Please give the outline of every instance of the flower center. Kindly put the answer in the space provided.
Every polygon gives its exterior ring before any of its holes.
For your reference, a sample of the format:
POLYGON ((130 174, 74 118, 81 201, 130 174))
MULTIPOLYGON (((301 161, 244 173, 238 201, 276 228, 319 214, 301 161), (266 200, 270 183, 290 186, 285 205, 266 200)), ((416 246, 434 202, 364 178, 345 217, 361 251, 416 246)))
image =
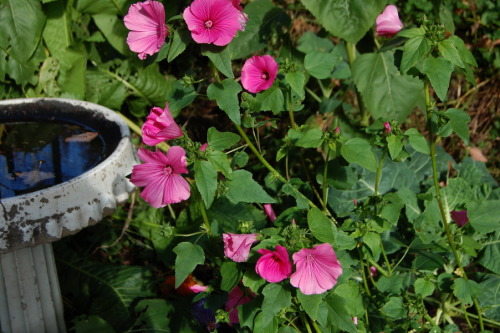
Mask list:
POLYGON ((204 24, 205 28, 209 29, 212 28, 213 24, 213 21, 211 20, 206 20, 204 24))
POLYGON ((164 168, 164 174, 167 176, 173 173, 173 168, 171 166, 167 165, 164 168))
POLYGON ((268 80, 269 78, 269 74, 265 72, 263 74, 262 72, 261 78, 264 80, 268 80))
POLYGON ((315 262, 315 256, 311 254, 310 254, 305 257, 307 258, 305 258, 307 263, 310 263, 315 262))

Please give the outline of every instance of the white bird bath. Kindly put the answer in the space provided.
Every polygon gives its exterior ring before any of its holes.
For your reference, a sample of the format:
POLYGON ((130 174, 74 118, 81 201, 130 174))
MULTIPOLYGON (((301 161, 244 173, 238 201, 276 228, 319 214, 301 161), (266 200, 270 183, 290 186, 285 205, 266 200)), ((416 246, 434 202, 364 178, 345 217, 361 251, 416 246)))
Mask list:
POLYGON ((42 332, 66 332, 63 315, 63 307, 51 243, 65 236, 75 234, 83 228, 97 223, 105 216, 114 212, 118 204, 124 203, 134 187, 126 178, 137 162, 134 148, 130 140, 129 130, 122 118, 111 110, 95 104, 75 100, 46 98, 42 99, 23 99, 0 101, 0 329, 2 333, 42 332), (23 141, 22 135, 25 131, 28 138, 36 141, 35 148, 30 148, 26 151, 18 150, 18 142, 6 148, 13 141, 23 141), (50 137, 50 132, 55 132, 53 125, 62 123, 83 126, 70 133, 66 129, 50 137), (38 134, 44 132, 43 128, 49 128, 49 140, 39 139, 38 134), (43 123, 47 126, 37 130, 37 123, 43 123), (22 127, 12 127, 14 123, 22 123, 22 127))

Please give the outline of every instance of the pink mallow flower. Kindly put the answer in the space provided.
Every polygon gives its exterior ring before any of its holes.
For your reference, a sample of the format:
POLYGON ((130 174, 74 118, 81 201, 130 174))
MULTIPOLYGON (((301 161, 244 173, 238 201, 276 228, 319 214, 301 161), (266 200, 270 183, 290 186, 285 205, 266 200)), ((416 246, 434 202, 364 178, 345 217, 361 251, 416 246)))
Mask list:
POLYGON ((231 259, 236 262, 244 262, 248 259, 249 255, 250 249, 253 243, 257 241, 257 234, 241 234, 225 233, 221 236, 223 236, 224 248, 224 252, 225 256, 231 259))
POLYGON ((398 13, 396 6, 392 5, 388 5, 385 9, 376 19, 376 26, 377 36, 381 36, 392 37, 403 28, 403 24, 399 18, 398 13))
POLYGON ((239 324, 238 311, 237 306, 250 302, 253 299, 250 297, 251 293, 245 293, 239 286, 235 286, 229 293, 227 302, 225 304, 225 309, 229 314, 229 319, 232 324, 239 324))
POLYGON ((197 43, 214 44, 220 46, 224 46, 231 42, 238 30, 244 30, 244 24, 242 28, 242 12, 234 5, 232 1, 226 0, 194 0, 191 5, 184 10, 183 15, 185 21, 191 33, 192 37, 197 43))
POLYGON ((140 3, 132 4, 124 18, 124 24, 130 30, 126 41, 132 51, 138 53, 138 57, 143 61, 147 55, 152 55, 158 52, 162 46, 168 33, 168 28, 165 23, 165 12, 162 2, 148 0, 140 3))
POLYGON ((312 249, 303 249, 293 254, 293 260, 297 270, 291 276, 290 281, 293 286, 299 288, 302 293, 307 295, 314 294, 321 294, 332 288, 337 282, 338 277, 342 274, 342 268, 331 245, 327 243, 314 246, 312 249))
POLYGON ((263 207, 264 207, 264 211, 267 216, 271 222, 274 222, 276 220, 276 216, 271 204, 264 204, 263 207))
POLYGON ((264 55, 262 56, 254 56, 246 60, 241 71, 241 83, 246 90, 252 93, 257 93, 266 90, 272 86, 276 78, 278 71, 278 65, 274 58, 269 55, 264 55))
POLYGON ((183 133, 180 127, 175 122, 169 110, 168 104, 168 102, 163 110, 159 107, 153 107, 145 122, 142 127, 142 139, 145 144, 153 146, 164 141, 181 137, 183 133))
POLYGON ((466 210, 462 210, 460 211, 451 211, 451 213, 450 213, 452 218, 456 223, 459 227, 461 227, 468 223, 469 221, 466 210))
POLYGON ((390 133, 392 132, 392 128, 389 122, 384 122, 384 125, 383 123, 385 133, 390 133))
POLYGON ((240 3, 241 3, 241 0, 231 0, 234 7, 238 9, 240 12, 239 17, 240 29, 238 30, 244 31, 245 29, 246 24, 248 20, 248 16, 247 14, 243 12, 243 9, 240 3))
POLYGON ((267 249, 259 249, 257 253, 264 254, 258 260, 256 264, 255 270, 261 277, 267 281, 272 283, 276 283, 281 281, 289 277, 292 271, 292 265, 290 261, 287 249, 283 246, 277 245, 275 248, 276 251, 272 251, 267 249))
POLYGON ((144 187, 141 195, 149 204, 155 208, 165 207, 168 204, 176 203, 188 199, 190 195, 190 188, 189 183, 179 174, 188 173, 185 152, 183 148, 178 146, 172 146, 165 155, 160 151, 153 152, 143 148, 138 149, 138 156, 144 163, 133 167, 131 182, 139 187, 144 187))

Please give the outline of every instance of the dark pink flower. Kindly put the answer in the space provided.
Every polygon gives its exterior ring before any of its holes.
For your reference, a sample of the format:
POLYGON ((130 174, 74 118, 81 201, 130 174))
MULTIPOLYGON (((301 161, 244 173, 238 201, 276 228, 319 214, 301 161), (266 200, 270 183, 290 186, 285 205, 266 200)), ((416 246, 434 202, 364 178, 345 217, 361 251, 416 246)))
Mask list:
POLYGON ((203 286, 199 284, 194 284, 188 287, 188 288, 195 293, 197 293, 204 292, 208 290, 208 286, 203 286))
POLYGON ((242 289, 238 286, 236 286, 229 292, 227 301, 225 304, 225 309, 229 314, 230 322, 234 324, 239 324, 238 311, 237 306, 250 302, 253 299, 250 297, 251 293, 244 293, 242 289))
POLYGON ((213 44, 220 46, 227 45, 235 36, 238 30, 242 30, 241 17, 242 12, 229 0, 194 0, 191 5, 184 10, 183 16, 194 40, 198 43, 213 44))
POLYGON ((384 125, 383 123, 385 133, 391 133, 392 131, 392 130, 391 126, 389 122, 384 122, 384 125))
POLYGON ((275 80, 278 72, 278 65, 274 59, 274 58, 268 55, 261 56, 254 56, 246 60, 242 68, 241 75, 241 83, 246 90, 252 93, 257 93, 261 91, 266 90, 271 87, 275 80))
POLYGON ((257 234, 242 234, 224 233, 223 236, 224 248, 224 252, 225 256, 231 259, 236 262, 244 262, 248 259, 249 255, 250 249, 253 243, 257 241, 257 234))
POLYGON ((208 143, 205 143, 201 145, 199 149, 201 151, 205 151, 207 149, 208 145, 208 143))
POLYGON ((257 261, 255 269, 258 274, 267 281, 273 283, 279 282, 289 277, 292 271, 292 265, 290 261, 287 249, 283 246, 277 245, 275 248, 276 251, 273 251, 265 249, 259 249, 258 252, 263 255, 257 261))
POLYGON ((403 28, 403 24, 399 18, 398 13, 396 6, 392 5, 388 5, 382 13, 377 17, 376 22, 376 30, 378 36, 382 36, 391 37, 401 30, 403 28))
POLYGON ((371 277, 375 276, 375 275, 377 272, 377 268, 374 266, 370 266, 369 270, 370 272, 371 277))
POLYGON ((189 183, 179 174, 188 173, 185 152, 183 148, 178 146, 172 146, 165 155, 160 151, 152 152, 141 147, 138 152, 138 156, 144 163, 133 167, 131 182, 140 187, 144 187, 141 196, 152 206, 156 208, 164 207, 168 204, 176 203, 188 199, 190 195, 190 188, 189 183))
POLYGON ((293 255, 293 260, 297 270, 291 276, 290 281, 293 286, 299 288, 302 293, 307 295, 314 294, 321 294, 332 288, 337 282, 338 277, 342 274, 342 268, 331 245, 327 243, 314 246, 312 249, 302 249, 293 255))
POLYGON ((124 18, 124 24, 130 31, 127 38, 127 43, 132 51, 138 53, 139 58, 143 60, 148 55, 152 55, 158 52, 162 46, 168 33, 168 28, 165 23, 165 12, 162 2, 148 0, 147 1, 138 3, 131 5, 127 14, 124 18))
POLYGON ((468 223, 469 221, 466 210, 463 210, 459 211, 451 211, 451 216, 458 226, 461 227, 468 223))
POLYGON ((265 204, 263 205, 265 213, 271 222, 274 222, 276 220, 276 216, 271 204, 265 204))
POLYGON ((180 127, 175 122, 169 110, 168 104, 167 102, 164 110, 159 107, 153 107, 151 111, 142 127, 142 139, 145 144, 153 146, 164 141, 181 137, 183 133, 180 127))

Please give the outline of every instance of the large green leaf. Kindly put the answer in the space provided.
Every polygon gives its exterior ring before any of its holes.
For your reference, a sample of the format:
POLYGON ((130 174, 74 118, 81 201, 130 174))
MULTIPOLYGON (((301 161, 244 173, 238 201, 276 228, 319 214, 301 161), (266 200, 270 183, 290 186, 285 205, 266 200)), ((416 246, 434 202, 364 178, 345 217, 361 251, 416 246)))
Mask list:
POLYGON ((203 44, 201 50, 202 48, 202 55, 207 56, 219 71, 227 77, 230 78, 234 78, 234 75, 232 69, 230 53, 228 47, 222 47, 214 45, 207 44, 203 44))
POLYGON ((264 314, 262 320, 266 323, 270 323, 274 318, 282 309, 291 306, 291 295, 290 291, 284 288, 280 284, 276 284, 270 283, 263 289, 262 294, 264 295, 264 299, 262 305, 262 310, 264 314))
POLYGON ((76 8, 81 12, 91 14, 119 14, 123 15, 126 14, 126 5, 131 2, 128 0, 101 0, 97 1, 93 0, 78 0, 76 4, 76 8))
POLYGON ((434 90, 439 98, 443 101, 447 100, 447 95, 450 82, 451 74, 454 68, 453 64, 449 61, 445 59, 441 58, 427 57, 424 62, 422 68, 423 73, 427 75, 434 90))
MULTIPOLYGON (((478 298, 478 300, 482 308, 485 309, 484 315, 487 317, 500 322, 500 276, 498 275, 489 274, 485 278, 479 285, 482 290, 487 291, 482 293, 478 298)), ((498 260, 498 257, 495 259, 498 260)))
POLYGON ((143 267, 121 265, 117 266, 91 261, 77 257, 72 253, 67 251, 56 257, 58 269, 61 275, 60 280, 62 292, 74 296, 76 292, 81 307, 87 304, 88 308, 81 309, 90 315, 97 315, 111 324, 116 331, 121 332, 125 331, 132 322, 132 311, 131 307, 137 299, 154 296, 151 271, 143 267))
POLYGON ((403 52, 400 69, 402 73, 405 73, 427 55, 431 48, 431 41, 424 36, 418 36, 409 39, 405 42, 403 52))
POLYGON ((381 118, 384 120, 396 120, 402 123, 414 107, 421 104, 423 100, 422 82, 419 80, 408 75, 401 75, 394 64, 394 57, 392 53, 387 52, 381 53, 370 53, 364 54, 356 58, 352 68, 354 81, 363 98, 367 109, 374 118, 381 118))
POLYGON ((468 210, 467 215, 473 228, 481 233, 486 233, 499 230, 500 224, 500 200, 489 200, 487 201, 475 202, 468 205, 468 210))
POLYGON ((189 274, 193 272, 197 265, 203 264, 205 259, 205 255, 203 249, 199 245, 188 242, 180 242, 173 250, 176 255, 175 266, 175 288, 177 288, 182 284, 189 274))
POLYGON ((45 22, 45 16, 42 11, 40 2, 37 0, 6 0, 0 2, 0 40, 3 43, 8 40, 11 47, 9 53, 21 63, 26 62, 34 53, 39 43, 45 22))
POLYGON ((214 168, 211 162, 200 160, 196 160, 194 164, 195 179, 197 188, 200 193, 204 203, 207 208, 209 208, 213 202, 215 195, 217 187, 217 173, 214 168))
POLYGON ((500 232, 495 232, 494 236, 491 236, 484 244, 485 250, 479 261, 481 265, 495 273, 500 275, 500 260, 498 260, 500 257, 500 232))
POLYGON ((221 132, 213 127, 209 127, 207 134, 207 141, 210 147, 217 150, 222 150, 227 149, 231 147, 235 144, 241 139, 239 135, 231 132, 221 132))
POLYGON ((126 87, 118 80, 110 80, 110 76, 107 74, 94 69, 86 71, 86 81, 85 98, 86 100, 109 108, 115 110, 120 110, 123 103, 128 94, 126 87))
POLYGON ((252 202, 265 203, 273 203, 276 201, 267 194, 264 190, 256 181, 252 179, 252 174, 245 170, 237 170, 232 173, 231 179, 226 181, 227 190, 226 197, 234 204, 241 202, 254 203, 252 202))
POLYGON ((300 0, 304 5, 318 20, 326 30, 335 36, 341 37, 349 42, 354 43, 358 42, 372 26, 374 26, 376 17, 380 14, 386 4, 386 0, 375 0, 371 1, 357 0, 300 0))
POLYGON ((228 78, 220 83, 213 83, 208 87, 207 92, 208 98, 214 100, 215 98, 217 104, 221 110, 225 111, 228 116, 235 124, 240 125, 241 123, 240 109, 239 106, 238 93, 242 91, 241 86, 237 82, 232 79, 228 78))
POLYGON ((341 153, 344 158, 350 163, 355 163, 371 171, 376 171, 377 167, 377 159, 371 150, 369 142, 361 138, 352 138, 343 144, 341 148, 341 153))
POLYGON ((122 19, 113 14, 107 14, 103 13, 93 15, 93 19, 95 23, 110 44, 119 52, 124 55, 130 52, 127 44, 126 43, 126 39, 128 32, 124 24, 122 19))
POLYGON ((337 229, 333 222, 322 213, 318 208, 315 207, 310 209, 308 213, 307 218, 308 225, 312 233, 319 241, 329 243, 334 243, 336 238, 337 229))

